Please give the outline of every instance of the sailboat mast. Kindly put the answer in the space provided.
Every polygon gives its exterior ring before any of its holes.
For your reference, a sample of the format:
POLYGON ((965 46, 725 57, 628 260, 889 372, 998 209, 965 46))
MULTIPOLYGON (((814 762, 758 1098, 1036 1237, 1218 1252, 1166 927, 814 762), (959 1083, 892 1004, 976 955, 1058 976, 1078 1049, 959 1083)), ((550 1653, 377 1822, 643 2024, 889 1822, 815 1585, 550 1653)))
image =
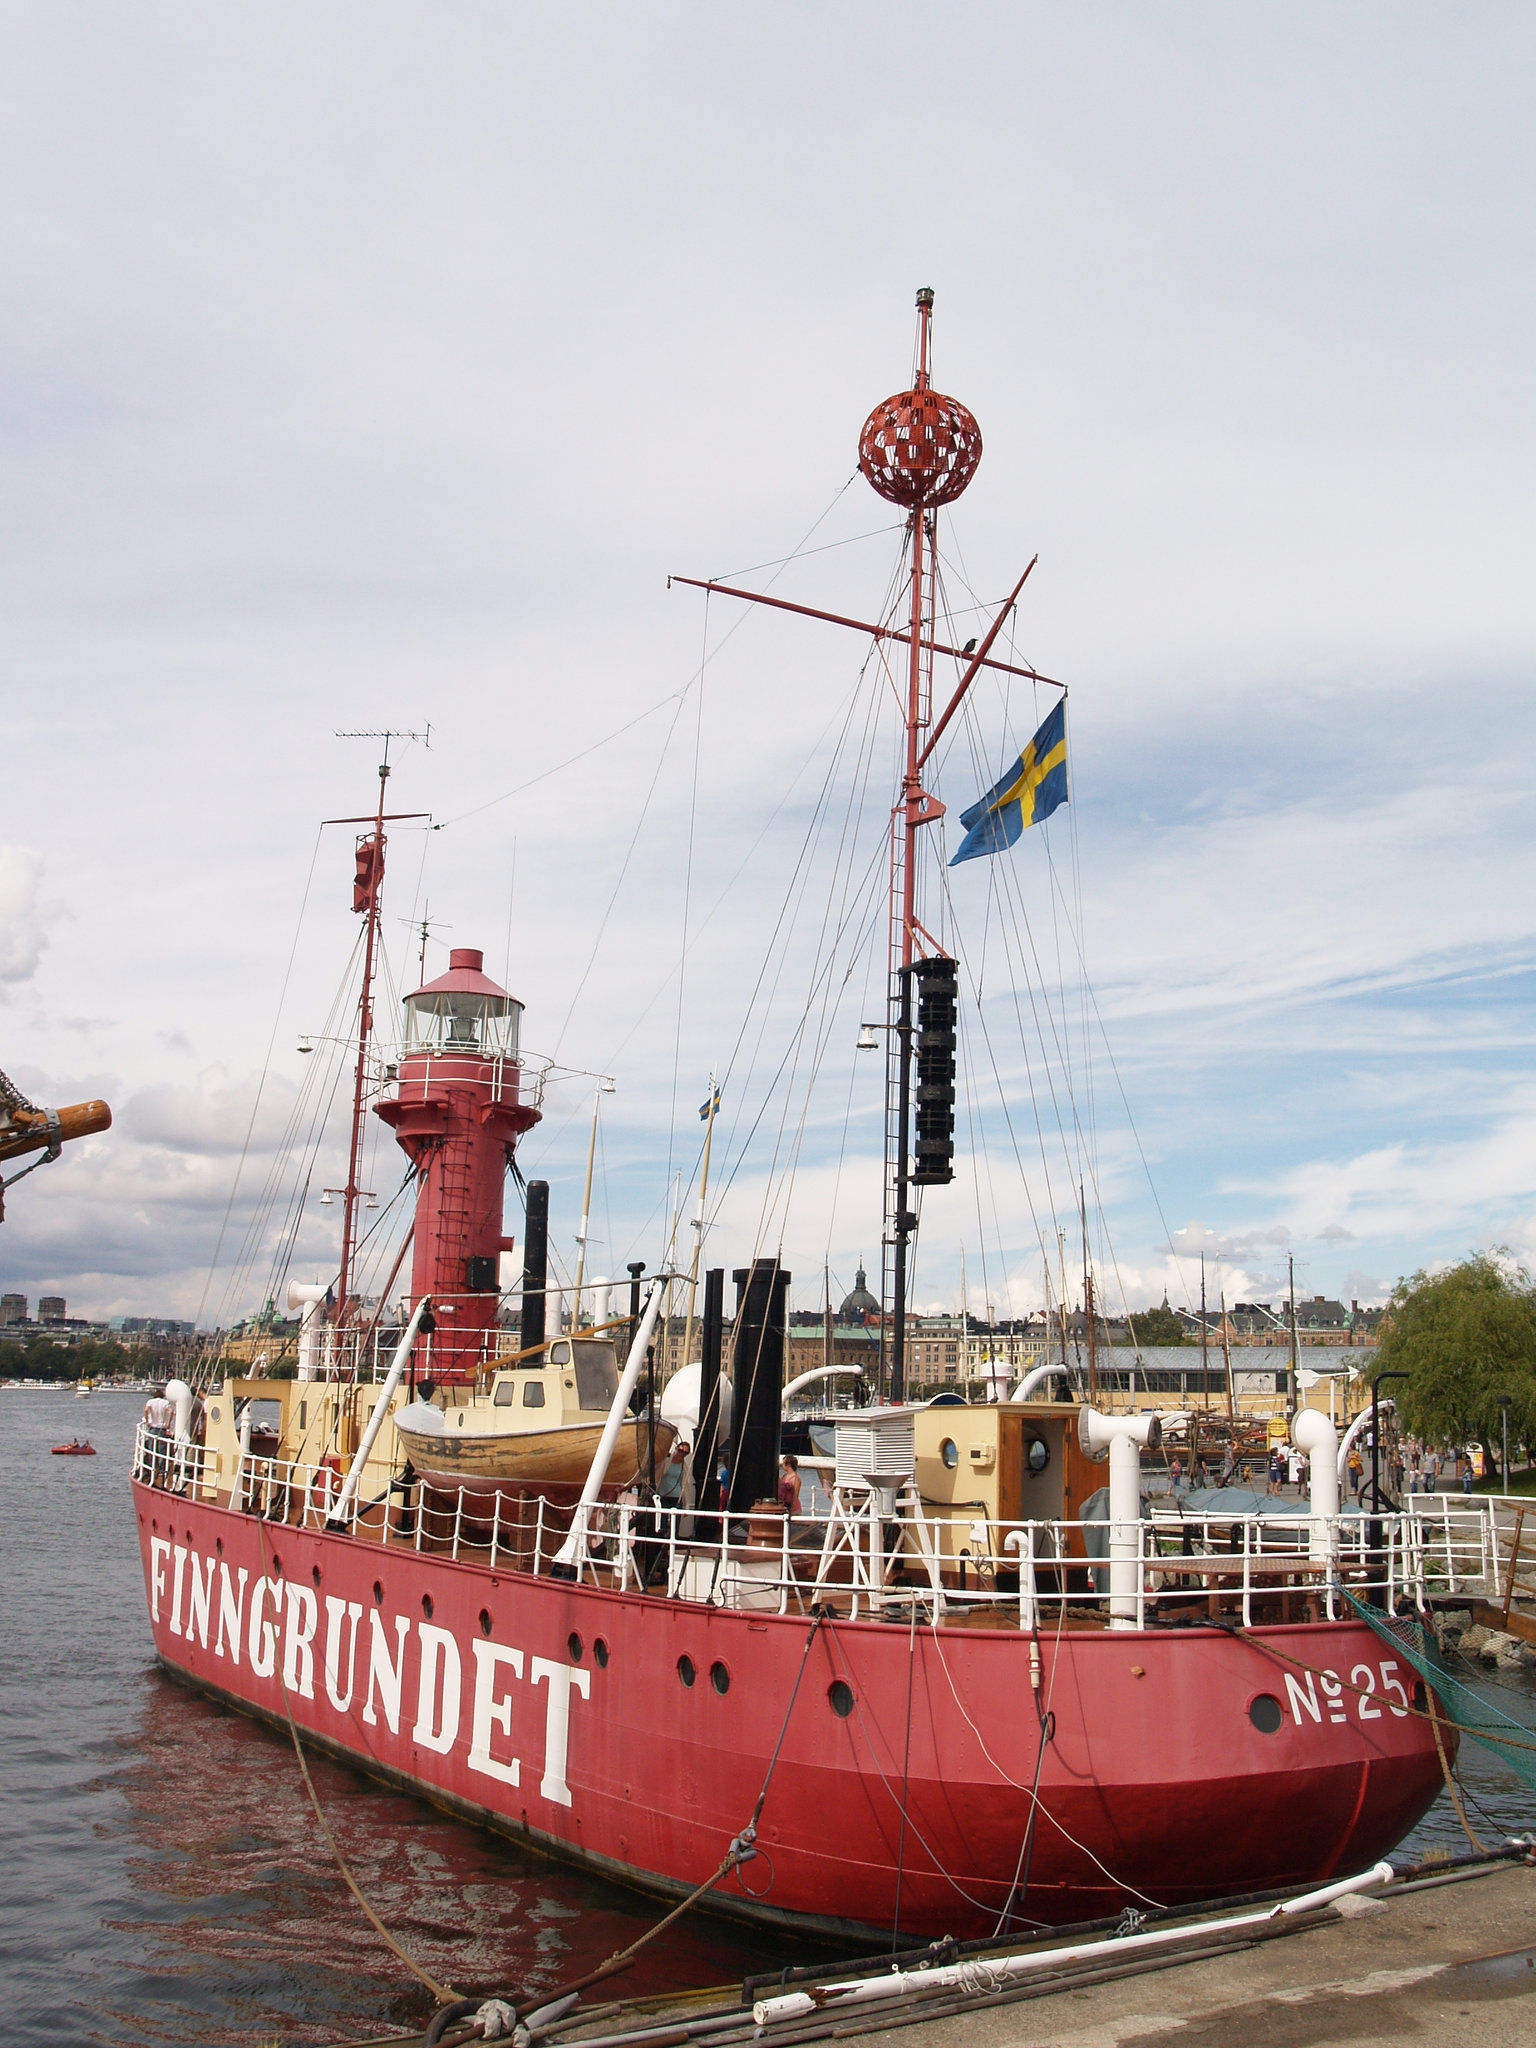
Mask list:
POLYGON ((823 1362, 823 1372, 830 1374, 833 1362, 833 1317, 830 1296, 830 1271, 829 1264, 824 1264, 823 1362))
POLYGON ((1294 1273, 1294 1254, 1288 1254, 1289 1289, 1290 1358, 1287 1376, 1286 1411, 1288 1419, 1295 1417, 1298 1401, 1298 1333, 1294 1273))
POLYGON ((1096 1356, 1094 1322, 1093 1288, 1087 1228, 1085 1191, 1080 1183, 1080 1212, 1082 1227, 1083 1259, 1083 1294, 1087 1352, 1088 1397, 1091 1404, 1097 1396, 1096 1356))
POLYGON ((696 1304, 698 1277, 706 1225, 705 1217, 713 1128, 717 1106, 717 1088, 715 1072, 711 1070, 706 1110, 706 1131, 701 1166, 700 1184, 695 1214, 692 1224, 694 1239, 691 1257, 684 1342, 680 1363, 685 1368, 691 1361, 691 1346, 696 1317, 696 1304))
POLYGON ((1062 1366, 1070 1381, 1070 1371, 1068 1353, 1068 1327, 1064 1245, 1065 1241, 1065 1227, 1057 1226, 1060 1281, 1058 1300, 1062 1366))
POLYGON ((577 1237, 578 1256, 574 1281, 572 1316, 572 1332, 580 1329, 584 1271, 589 1235, 590 1213, 600 1101, 603 1094, 614 1092, 614 1082, 609 1076, 598 1076, 595 1083, 593 1108, 586 1165, 580 1228, 577 1237))

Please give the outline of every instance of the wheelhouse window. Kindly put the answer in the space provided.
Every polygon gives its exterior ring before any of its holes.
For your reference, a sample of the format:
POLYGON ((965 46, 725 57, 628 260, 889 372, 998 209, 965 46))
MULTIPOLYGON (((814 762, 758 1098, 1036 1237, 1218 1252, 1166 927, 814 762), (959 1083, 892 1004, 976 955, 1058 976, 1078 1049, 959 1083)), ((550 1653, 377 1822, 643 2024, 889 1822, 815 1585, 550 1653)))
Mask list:
POLYGON ((545 1404, 545 1388, 541 1381, 530 1379, 523 1384, 522 1405, 526 1408, 542 1408, 545 1404))

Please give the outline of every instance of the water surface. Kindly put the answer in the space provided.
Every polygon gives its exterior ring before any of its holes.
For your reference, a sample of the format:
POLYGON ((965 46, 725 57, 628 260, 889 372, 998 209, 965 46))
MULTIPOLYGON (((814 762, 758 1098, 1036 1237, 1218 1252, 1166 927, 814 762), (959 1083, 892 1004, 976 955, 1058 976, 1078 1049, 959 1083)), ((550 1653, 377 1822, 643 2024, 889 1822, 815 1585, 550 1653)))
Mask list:
MULTIPOLYGON (((316 1829, 288 1740, 169 1682, 152 1661, 125 1471, 142 1396, 0 1388, 0 1478, 8 1538, 0 1584, 0 1964, 5 1984, 3 2040, 19 2048, 83 2041, 123 2048, 208 2048, 325 2043, 423 2023, 431 2003, 363 1921, 316 1829), (48 1447, 79 1432, 97 1444, 96 1459, 52 1459, 48 1447)), ((468 1989, 554 1986, 633 1940, 661 1910, 643 1897, 571 1872, 316 1756, 311 1765, 325 1812, 362 1889, 394 1936, 438 1978, 468 1989)), ((628 1994, 720 1982, 808 1957, 785 1944, 692 1916, 652 1947, 621 1983, 628 1994)), ((1473 1825, 1486 1837, 1536 1827, 1536 1800, 1495 1757, 1466 1744, 1462 1768, 1473 1825)), ((1450 1803, 1443 1795, 1404 1853, 1467 1848, 1450 1803)), ((1488 1680, 1523 1720, 1536 1720, 1536 1687, 1522 1674, 1488 1680)))

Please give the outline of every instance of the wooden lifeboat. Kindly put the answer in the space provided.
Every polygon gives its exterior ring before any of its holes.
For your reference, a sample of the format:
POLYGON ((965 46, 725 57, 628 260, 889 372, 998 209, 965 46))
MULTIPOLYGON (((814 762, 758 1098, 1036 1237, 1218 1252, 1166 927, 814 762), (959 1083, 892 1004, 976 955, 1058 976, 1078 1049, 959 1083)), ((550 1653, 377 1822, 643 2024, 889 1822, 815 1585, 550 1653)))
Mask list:
MULTIPOLYGON (((510 1487, 558 1501, 574 1501, 580 1493, 602 1434, 603 1422, 575 1422, 527 1432, 454 1426, 451 1412, 446 1429, 413 1428, 409 1421, 396 1416, 397 1437, 417 1473, 440 1491, 490 1495, 510 1487)), ((603 1492, 610 1498, 650 1469, 652 1428, 646 1418, 630 1418, 623 1424, 614 1447, 603 1492)), ((671 1425, 658 1420, 653 1427, 657 1464, 664 1462, 676 1434, 671 1425)))
MULTIPOLYGON (((599 1443, 619 1381, 612 1344, 584 1337, 561 1337, 493 1373, 487 1391, 442 1407, 418 1403, 399 1410, 394 1418, 397 1440, 416 1472, 436 1490, 489 1497, 510 1490, 572 1505, 578 1498, 599 1443)), ((659 1468, 677 1435, 670 1423, 626 1416, 614 1447, 602 1494, 611 1499, 650 1469, 653 1452, 659 1468)))

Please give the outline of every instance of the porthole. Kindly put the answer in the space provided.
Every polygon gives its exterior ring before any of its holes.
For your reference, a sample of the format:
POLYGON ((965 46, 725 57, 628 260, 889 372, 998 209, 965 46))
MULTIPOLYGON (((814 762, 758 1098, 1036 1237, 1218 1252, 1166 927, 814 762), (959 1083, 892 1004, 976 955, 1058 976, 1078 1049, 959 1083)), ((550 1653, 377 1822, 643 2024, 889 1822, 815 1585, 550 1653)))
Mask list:
POLYGON ((609 1661, 609 1647, 604 1639, 600 1637, 594 1640, 593 1649, 594 1660, 600 1668, 606 1668, 609 1661))
POLYGON ((426 1620, 431 1621, 434 1611, 434 1604, 430 1594, 423 1594, 421 1604, 423 1615, 426 1620))
POLYGON ((695 1668, 691 1659, 685 1653, 677 1661, 677 1674, 684 1688, 690 1688, 694 1685, 696 1676, 695 1668))
POLYGON ((1278 1698, 1268 1694, 1260 1694, 1250 1704, 1249 1717, 1254 1729, 1265 1734, 1275 1734, 1283 1723, 1283 1711, 1278 1698))
POLYGON ((722 1696, 728 1692, 730 1685, 730 1675, 725 1665, 718 1661, 712 1664, 710 1671, 710 1681, 716 1693, 722 1696))
POLYGON ((942 1442, 940 1448, 941 1459, 946 1468, 952 1470, 958 1466, 959 1460, 959 1453, 958 1446, 952 1438, 945 1438, 942 1442))
POLYGON ((376 1605, 382 1606, 384 1596, 381 1582, 376 1580, 372 1586, 373 1597, 376 1605))
POLYGON ((839 1718, 847 1718, 853 1710, 854 1698, 851 1688, 845 1681, 837 1680, 829 1688, 827 1697, 833 1711, 839 1718))
POLYGON ((571 1662, 579 1664, 583 1659, 583 1642, 581 1636, 573 1631, 568 1637, 567 1647, 571 1662))
POLYGON ((491 1635, 492 1621, 488 1609, 482 1608, 479 1613, 478 1620, 482 1634, 487 1637, 491 1635))
POLYGON ((1050 1452, 1048 1444, 1042 1439, 1034 1438, 1029 1443, 1026 1454, 1026 1462, 1031 1473, 1038 1474, 1044 1470, 1049 1462, 1050 1452))

